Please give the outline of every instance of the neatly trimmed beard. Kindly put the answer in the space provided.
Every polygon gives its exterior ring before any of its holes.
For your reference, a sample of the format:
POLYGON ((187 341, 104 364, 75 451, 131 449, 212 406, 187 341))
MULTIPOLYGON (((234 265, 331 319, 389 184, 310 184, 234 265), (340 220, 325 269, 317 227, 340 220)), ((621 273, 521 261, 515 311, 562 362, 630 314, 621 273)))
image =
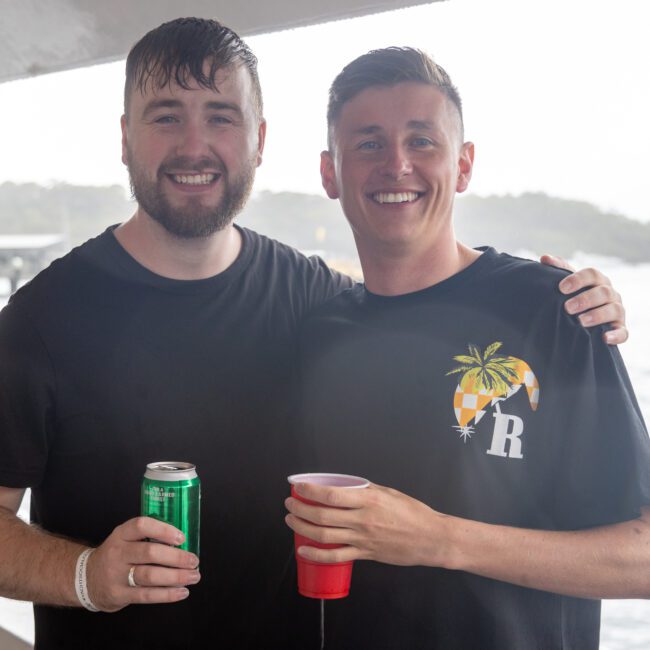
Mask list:
POLYGON ((247 162, 240 173, 231 179, 221 163, 212 159, 207 158, 191 162, 181 157, 168 160, 158 169, 156 181, 151 181, 135 160, 131 150, 127 148, 127 160, 131 189, 133 197, 145 212, 164 227, 171 234, 182 239, 205 238, 225 228, 243 208, 251 192, 255 175, 256 157, 247 162), (203 206, 201 198, 188 196, 182 208, 172 206, 165 195, 161 185, 167 169, 180 169, 201 173, 206 169, 220 169, 221 176, 218 181, 223 185, 222 198, 216 206, 203 206))

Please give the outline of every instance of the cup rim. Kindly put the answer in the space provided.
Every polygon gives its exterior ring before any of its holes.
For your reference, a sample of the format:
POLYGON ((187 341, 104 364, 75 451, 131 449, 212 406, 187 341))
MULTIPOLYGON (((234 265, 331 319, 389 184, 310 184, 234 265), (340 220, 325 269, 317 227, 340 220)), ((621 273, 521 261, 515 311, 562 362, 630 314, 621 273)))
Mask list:
MULTIPOLYGON (((310 473, 306 473, 294 474, 287 477, 287 481, 293 485, 301 483, 310 483, 309 478, 326 478, 330 477, 336 479, 342 479, 351 481, 354 484, 348 485, 337 485, 332 487, 340 487, 348 489, 360 489, 367 488, 370 483, 367 479, 358 476, 346 474, 323 472, 312 472, 310 473)), ((323 484, 312 481, 312 483, 323 484)))

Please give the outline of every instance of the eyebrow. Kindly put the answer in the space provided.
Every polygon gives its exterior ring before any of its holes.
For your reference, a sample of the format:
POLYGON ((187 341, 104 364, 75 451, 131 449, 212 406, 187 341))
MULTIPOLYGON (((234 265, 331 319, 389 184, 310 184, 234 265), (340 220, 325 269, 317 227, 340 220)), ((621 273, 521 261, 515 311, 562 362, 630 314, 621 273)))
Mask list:
POLYGON ((241 107, 235 103, 220 101, 210 101, 205 104, 204 107, 213 110, 224 110, 231 111, 241 116, 243 115, 241 107))
POLYGON ((408 128, 419 130, 435 130, 435 126, 433 122, 425 120, 424 121, 418 120, 410 120, 407 124, 408 128))
MULTIPOLYGON (((433 131, 435 130, 435 126, 433 122, 425 120, 409 120, 407 123, 407 128, 418 130, 426 130, 433 131)), ((380 132, 384 129, 378 125, 367 125, 354 130, 354 135, 372 135, 380 132)))
POLYGON ((353 131, 353 135, 371 135, 379 132, 383 129, 376 125, 369 125, 367 126, 361 127, 353 131))
MULTIPOLYGON (((159 99, 155 100, 151 100, 146 106, 143 112, 143 116, 146 117, 153 112, 160 109, 178 109, 183 107, 183 102, 175 99, 159 99)), ((238 116, 242 116, 242 110, 237 104, 228 102, 218 101, 209 101, 203 105, 203 108, 210 110, 225 110, 235 112, 238 116)))
POLYGON ((156 100, 152 100, 147 103, 143 112, 143 116, 145 117, 151 113, 159 109, 166 108, 178 108, 182 106, 182 104, 179 100, 167 99, 160 99, 156 100))

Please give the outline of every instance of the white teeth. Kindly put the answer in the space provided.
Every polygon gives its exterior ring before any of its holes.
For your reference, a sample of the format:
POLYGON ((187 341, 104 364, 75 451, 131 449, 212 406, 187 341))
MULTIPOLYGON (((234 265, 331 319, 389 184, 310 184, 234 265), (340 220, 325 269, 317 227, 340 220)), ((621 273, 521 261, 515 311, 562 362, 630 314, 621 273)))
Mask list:
POLYGON ((388 193, 386 192, 377 192, 371 196, 374 200, 380 203, 395 203, 410 202, 415 200, 418 198, 419 194, 415 192, 388 193))
POLYGON ((197 174, 195 175, 173 175, 174 181, 178 183, 183 184, 202 185, 211 183, 217 176, 214 174, 197 174))

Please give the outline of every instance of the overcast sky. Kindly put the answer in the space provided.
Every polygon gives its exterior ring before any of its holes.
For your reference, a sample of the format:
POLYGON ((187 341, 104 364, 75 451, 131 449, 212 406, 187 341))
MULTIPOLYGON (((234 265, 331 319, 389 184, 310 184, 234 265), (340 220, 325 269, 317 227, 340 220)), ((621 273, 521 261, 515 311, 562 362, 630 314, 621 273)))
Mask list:
MULTIPOLYGON (((451 75, 463 96, 467 138, 476 143, 477 158, 471 190, 481 195, 538 191, 592 202, 602 208, 650 221, 648 172, 650 143, 650 44, 644 0, 452 0, 443 3, 247 39, 259 58, 269 128, 265 160, 259 172, 255 188, 321 193, 317 157, 325 142, 324 118, 328 84, 345 63, 369 49, 391 45, 413 45, 427 50, 451 75)), ((120 120, 124 62, 0 84, 0 103, 4 126, 0 181, 93 184, 128 184, 120 159, 120 120)))

